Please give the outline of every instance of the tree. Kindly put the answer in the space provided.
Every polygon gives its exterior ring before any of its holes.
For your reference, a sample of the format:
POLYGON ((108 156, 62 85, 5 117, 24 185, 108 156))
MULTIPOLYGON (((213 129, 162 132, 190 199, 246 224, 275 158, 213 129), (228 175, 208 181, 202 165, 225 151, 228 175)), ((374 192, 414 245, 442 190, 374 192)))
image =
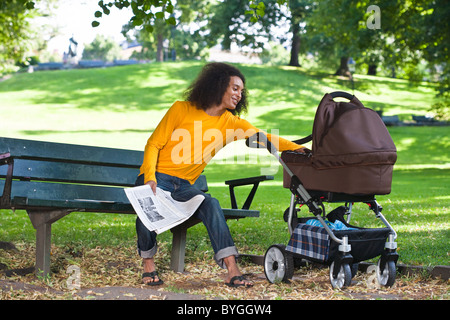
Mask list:
POLYGON ((300 66, 299 59, 300 48, 301 42, 301 35, 302 23, 313 7, 311 1, 290 0, 292 1, 288 1, 288 4, 291 15, 291 25, 292 39, 290 60, 289 65, 292 66, 300 66))
POLYGON ((31 43, 30 41, 34 33, 30 26, 29 20, 36 12, 34 9, 34 3, 30 3, 25 0, 0 1, 0 74, 10 71, 16 62, 22 62, 26 60, 30 47, 31 43))
POLYGON ((397 42, 401 43, 402 49, 407 48, 409 52, 414 52, 415 63, 420 59, 425 60, 429 65, 429 69, 433 72, 439 74, 439 79, 440 85, 439 89, 440 95, 443 95, 449 108, 450 92, 450 54, 449 50, 450 38, 450 23, 448 18, 450 15, 450 2, 445 0, 415 0, 408 6, 403 6, 398 23, 392 26, 394 35, 397 42))
POLYGON ((365 11, 354 5, 354 1, 344 0, 325 0, 318 3, 313 12, 307 19, 307 28, 306 39, 309 49, 318 55, 319 59, 329 65, 331 61, 339 60, 340 62, 335 74, 338 75, 346 75, 349 71, 347 63, 350 56, 360 52, 358 37, 360 28, 359 23, 362 19, 365 11))
POLYGON ((120 58, 120 53, 121 49, 119 45, 112 39, 106 37, 102 35, 97 35, 93 42, 85 46, 82 56, 84 60, 93 60, 112 61, 120 58))
MULTIPOLYGON (((226 0, 217 3, 211 11, 215 12, 212 18, 213 22, 209 24, 210 34, 209 38, 215 40, 219 37, 223 37, 222 45, 226 48, 230 47, 231 42, 235 42, 242 46, 248 46, 260 49, 263 45, 262 38, 269 41, 273 39, 270 30, 283 18, 288 18, 291 24, 292 42, 291 58, 290 65, 299 65, 298 58, 300 47, 301 22, 312 6, 309 4, 313 1, 287 0, 267 0, 263 1, 245 0, 226 0), (287 16, 279 7, 286 4, 291 14, 287 16)), ((166 37, 161 33, 166 29, 162 26, 166 24, 176 26, 177 22, 174 13, 177 9, 181 9, 182 13, 179 19, 192 15, 192 12, 202 12, 210 1, 179 0, 173 3, 169 0, 116 0, 112 1, 99 1, 100 10, 95 12, 95 18, 101 18, 103 14, 109 14, 112 7, 120 9, 131 8, 134 15, 130 20, 129 27, 140 27, 150 33, 156 31, 160 43, 166 37)), ((95 20, 91 23, 94 27, 100 25, 99 21, 95 20)), ((207 15, 199 13, 200 18, 207 19, 207 15)), ((161 55, 158 50, 157 56, 161 59, 161 55)), ((210 39, 210 44, 214 43, 210 39)))
POLYGON ((135 30, 135 34, 136 39, 143 47, 143 51, 141 54, 141 58, 145 58, 150 59, 153 54, 155 59, 158 63, 164 61, 164 47, 163 49, 164 40, 168 38, 170 34, 170 27, 160 20, 152 22, 152 28, 151 32, 148 28, 143 27, 138 30, 134 29, 136 28, 131 21, 126 25, 124 25, 122 33, 125 34, 129 33, 131 30, 135 30))
POLYGON ((257 6, 253 1, 245 0, 226 0, 216 4, 211 11, 213 14, 209 23, 208 28, 210 32, 209 36, 211 45, 215 44, 217 39, 221 39, 222 48, 229 49, 232 43, 236 43, 239 47, 246 46, 255 49, 263 48, 266 43, 273 41, 284 43, 289 38, 287 34, 275 36, 274 30, 283 20, 290 24, 291 52, 289 65, 294 66, 299 66, 300 42, 300 37, 304 27, 303 20, 306 15, 310 12, 312 1, 307 1, 293 0, 289 1, 271 0, 260 1, 257 6), (289 5, 283 8, 283 4, 289 5), (248 18, 251 13, 251 19, 248 18))
POLYGON ((248 0, 227 0, 217 3, 211 7, 211 16, 208 22, 207 30, 209 30, 208 39, 210 46, 213 46, 219 42, 225 50, 229 50, 233 42, 240 47, 245 46, 256 49, 263 46, 262 40, 271 37, 267 33, 267 27, 274 22, 273 17, 277 15, 276 11, 269 9, 274 2, 273 0, 269 5, 266 4, 267 11, 271 14, 266 15, 264 20, 259 20, 254 24, 247 20, 245 14, 250 8, 248 4, 248 0), (272 21, 268 24, 264 22, 272 21))
POLYGON ((170 55, 176 55, 185 58, 192 58, 198 56, 206 44, 202 38, 199 30, 193 31, 189 29, 190 22, 206 19, 210 1, 204 0, 178 0, 176 9, 172 8, 170 17, 174 23, 168 23, 168 19, 162 18, 160 15, 156 16, 147 15, 147 18, 143 20, 141 25, 136 25, 132 18, 129 23, 123 27, 123 32, 126 36, 132 29, 135 33, 136 39, 143 45, 146 57, 148 59, 150 54, 159 62, 164 61, 165 57, 165 51, 164 44, 168 43, 170 50, 170 55))
MULTIPOLYGON (((443 0, 414 0, 410 1, 394 0, 378 0, 377 5, 380 15, 378 25, 373 25, 375 12, 369 9, 372 5, 372 1, 368 0, 353 1, 347 0, 325 0, 318 2, 317 7, 308 19, 308 26, 306 35, 309 48, 314 49, 323 63, 340 59, 340 65, 335 74, 344 74, 348 72, 347 60, 351 56, 361 64, 368 64, 368 74, 376 74, 377 69, 380 65, 389 70, 415 70, 420 61, 424 60, 433 65, 439 65, 445 70, 448 66, 449 23, 447 18, 450 12, 450 2, 443 0)), ((414 77, 411 72, 409 78, 414 77)), ((446 71, 443 75, 450 73, 446 71)))
MULTIPOLYGON (((98 3, 102 11, 98 10, 94 14, 96 18, 100 18, 104 14, 108 15, 113 6, 119 9, 127 8, 131 7, 134 15, 130 20, 134 26, 139 26, 144 25, 151 32, 153 29, 153 23, 147 23, 154 18, 165 21, 167 24, 175 25, 177 20, 172 16, 175 7, 171 0, 121 0, 105 1, 101 0, 98 3)), ((247 13, 251 16, 250 20, 253 22, 257 22, 259 18, 265 15, 265 6, 263 1, 246 0, 245 2, 248 6, 247 13)), ((177 7, 182 8, 187 1, 181 0, 182 1, 175 1, 177 7)), ((92 23, 93 28, 97 26, 101 23, 95 19, 92 23)), ((277 4, 284 4, 288 2, 288 0, 277 0, 277 4)), ((189 1, 188 2, 200 9, 202 6, 195 5, 196 1, 189 1)), ((202 4, 210 1, 197 1, 197 3, 202 4)), ((192 8, 184 7, 189 9, 187 10, 192 12, 192 8)))
MULTIPOLYGON (((130 20, 133 26, 144 26, 148 32, 152 32, 154 29, 154 23, 157 21, 163 21, 168 24, 175 25, 177 20, 172 16, 174 8, 171 0, 116 0, 108 2, 102 0, 97 3, 102 11, 99 10, 94 13, 95 18, 101 18, 103 14, 109 15, 110 9, 114 6, 119 9, 127 8, 131 8, 134 15, 130 20)), ((91 26, 96 27, 101 23, 94 19, 91 26)))

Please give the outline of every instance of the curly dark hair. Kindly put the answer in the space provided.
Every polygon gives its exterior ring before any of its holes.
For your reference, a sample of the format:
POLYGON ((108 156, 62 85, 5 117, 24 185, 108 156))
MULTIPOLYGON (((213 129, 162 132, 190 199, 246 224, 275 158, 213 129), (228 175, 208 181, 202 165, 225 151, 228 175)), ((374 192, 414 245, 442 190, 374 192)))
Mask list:
POLYGON ((185 92, 185 96, 186 100, 194 104, 197 108, 205 110, 215 105, 219 105, 227 89, 232 76, 238 76, 243 81, 244 85, 241 95, 241 99, 235 109, 228 109, 232 114, 237 115, 247 112, 248 103, 247 98, 247 91, 245 87, 245 78, 241 71, 235 67, 228 64, 215 62, 205 65, 195 81, 191 84, 185 92))

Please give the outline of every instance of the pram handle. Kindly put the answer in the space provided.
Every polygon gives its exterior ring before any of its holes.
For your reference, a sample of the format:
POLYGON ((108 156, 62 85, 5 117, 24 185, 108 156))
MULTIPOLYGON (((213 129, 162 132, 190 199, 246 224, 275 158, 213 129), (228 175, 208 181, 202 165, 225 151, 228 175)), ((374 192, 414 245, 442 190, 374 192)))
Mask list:
POLYGON ((308 136, 297 140, 291 141, 297 144, 303 145, 304 144, 308 142, 312 141, 313 138, 312 135, 310 135, 308 136))
POLYGON ((265 134, 261 132, 257 132, 257 133, 253 135, 246 139, 246 145, 251 148, 265 148, 272 154, 277 152, 277 150, 269 140, 265 134))
MULTIPOLYGON (((340 91, 336 91, 329 94, 331 95, 333 99, 336 98, 345 98, 351 101, 352 100, 356 97, 346 92, 340 91)), ((297 140, 292 141, 295 143, 302 145, 308 142, 312 141, 313 137, 312 135, 309 135, 305 137, 297 140)))
POLYGON ((318 202, 309 195, 308 191, 304 187, 299 179, 289 168, 284 162, 278 154, 278 151, 272 143, 268 139, 266 135, 262 132, 258 132, 246 139, 246 146, 253 148, 266 148, 279 162, 287 173, 291 178, 291 185, 290 190, 301 197, 307 205, 311 212, 316 216, 321 214, 322 212, 318 202))
POLYGON ((329 94, 331 95, 333 99, 336 98, 345 98, 349 100, 352 100, 354 97, 355 96, 346 92, 340 91, 336 91, 329 94))

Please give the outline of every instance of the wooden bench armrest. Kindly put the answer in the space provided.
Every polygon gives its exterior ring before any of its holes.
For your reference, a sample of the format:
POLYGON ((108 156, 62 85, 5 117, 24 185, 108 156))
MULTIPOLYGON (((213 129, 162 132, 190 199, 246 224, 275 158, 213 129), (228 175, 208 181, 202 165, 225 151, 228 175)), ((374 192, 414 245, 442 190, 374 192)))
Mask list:
POLYGON ((257 176, 253 177, 239 179, 229 180, 225 181, 225 184, 229 186, 231 206, 232 209, 238 209, 235 195, 234 188, 238 186, 249 185, 253 184, 253 187, 248 195, 246 200, 241 209, 248 210, 252 202, 255 194, 260 182, 268 180, 272 180, 275 178, 272 176, 257 176))

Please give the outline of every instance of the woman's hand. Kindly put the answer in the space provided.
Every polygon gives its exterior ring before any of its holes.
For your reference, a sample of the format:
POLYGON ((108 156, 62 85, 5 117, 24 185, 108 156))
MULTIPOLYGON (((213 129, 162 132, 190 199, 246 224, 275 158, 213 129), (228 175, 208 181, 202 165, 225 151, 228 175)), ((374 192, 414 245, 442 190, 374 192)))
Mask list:
POLYGON ((300 153, 307 155, 311 154, 311 150, 310 150, 307 148, 303 147, 295 150, 293 151, 300 153))
POLYGON ((147 182, 146 185, 149 185, 151 188, 154 194, 156 195, 156 189, 157 185, 156 181, 151 180, 147 182))

